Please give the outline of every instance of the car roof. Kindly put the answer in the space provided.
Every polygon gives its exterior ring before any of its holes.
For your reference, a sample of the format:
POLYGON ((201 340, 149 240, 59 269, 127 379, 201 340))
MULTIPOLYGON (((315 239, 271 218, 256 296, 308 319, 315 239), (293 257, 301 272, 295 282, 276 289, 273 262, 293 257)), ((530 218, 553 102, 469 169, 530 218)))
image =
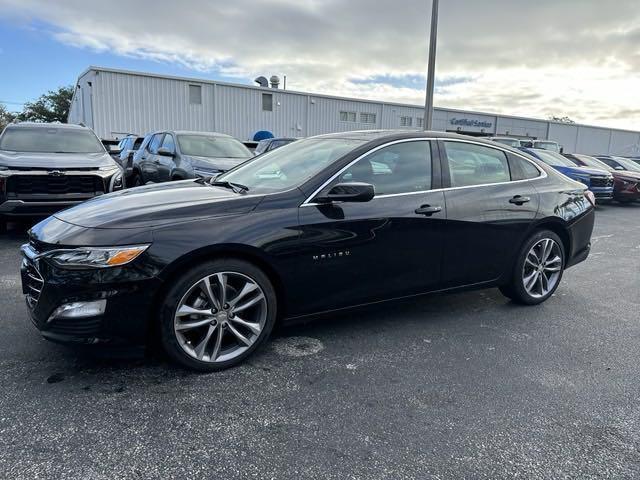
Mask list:
POLYGON ((233 138, 232 136, 226 134, 215 132, 198 131, 176 130, 161 130, 154 133, 172 133, 178 135, 196 135, 216 137, 220 137, 233 138))
POLYGON ((331 138, 346 139, 366 141, 371 141, 387 139, 391 140, 395 139, 428 138, 443 138, 460 139, 470 141, 477 141, 489 143, 479 137, 472 137, 453 133, 449 133, 437 131, 427 131, 389 130, 363 130, 359 131, 349 131, 320 135, 308 138, 331 138))
POLYGON ((85 126, 76 124, 67 124, 55 122, 46 123, 40 122, 21 122, 17 123, 12 123, 6 126, 11 129, 18 128, 53 128, 68 129, 85 130, 89 130, 89 128, 85 126))

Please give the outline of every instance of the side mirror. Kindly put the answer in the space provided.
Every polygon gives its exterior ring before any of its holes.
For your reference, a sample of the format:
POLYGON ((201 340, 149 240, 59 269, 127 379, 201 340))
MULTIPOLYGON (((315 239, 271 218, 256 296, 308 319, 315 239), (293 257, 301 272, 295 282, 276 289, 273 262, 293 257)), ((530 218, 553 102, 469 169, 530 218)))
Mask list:
POLYGON ((161 147, 157 150, 157 154, 161 156, 170 157, 174 157, 175 155, 175 153, 167 148, 165 147, 161 147))
POLYGON ((330 188, 328 192, 321 193, 315 200, 318 203, 345 202, 367 202, 373 199, 375 195, 375 190, 373 185, 365 183, 355 182, 346 182, 344 183, 340 183, 330 188))
POLYGON ((111 145, 112 146, 107 146, 107 150, 110 155, 119 155, 122 151, 122 149, 117 146, 111 145))

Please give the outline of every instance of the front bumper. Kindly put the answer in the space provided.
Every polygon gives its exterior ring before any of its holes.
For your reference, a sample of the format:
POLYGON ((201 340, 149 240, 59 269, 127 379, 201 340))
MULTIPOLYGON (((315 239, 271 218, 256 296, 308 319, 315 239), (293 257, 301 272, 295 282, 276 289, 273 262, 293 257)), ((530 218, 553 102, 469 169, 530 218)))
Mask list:
POLYGON ((596 199, 601 200, 609 200, 613 199, 614 195, 613 187, 591 187, 590 190, 594 195, 596 199))
POLYGON ((61 343, 80 344, 108 343, 113 344, 140 344, 145 341, 153 309, 153 300, 160 286, 160 281, 144 269, 133 264, 117 268, 82 270, 65 270, 55 267, 40 257, 38 252, 30 244, 22 248, 23 258, 21 269, 22 287, 29 313, 33 323, 45 338, 61 343), (76 302, 89 302, 97 300, 106 300, 106 307, 102 315, 78 318, 52 318, 52 313, 61 305, 76 302))

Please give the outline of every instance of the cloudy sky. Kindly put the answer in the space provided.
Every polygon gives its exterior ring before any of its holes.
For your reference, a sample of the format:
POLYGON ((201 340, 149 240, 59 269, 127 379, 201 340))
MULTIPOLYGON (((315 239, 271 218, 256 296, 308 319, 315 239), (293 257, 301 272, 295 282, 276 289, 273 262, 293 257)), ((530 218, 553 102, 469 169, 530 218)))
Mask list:
MULTIPOLYGON (((431 1, 425 0, 197 0, 179 2, 115 0, 105 1, 77 0, 0 0, 0 61, 4 69, 0 79, 0 99, 13 109, 48 89, 70 83, 90 64, 249 83, 256 75, 286 74, 289 89, 421 104, 424 100, 428 21, 431 1)), ((435 105, 535 117, 568 116, 578 122, 640 130, 640 4, 638 0, 482 0, 441 0, 435 105)))

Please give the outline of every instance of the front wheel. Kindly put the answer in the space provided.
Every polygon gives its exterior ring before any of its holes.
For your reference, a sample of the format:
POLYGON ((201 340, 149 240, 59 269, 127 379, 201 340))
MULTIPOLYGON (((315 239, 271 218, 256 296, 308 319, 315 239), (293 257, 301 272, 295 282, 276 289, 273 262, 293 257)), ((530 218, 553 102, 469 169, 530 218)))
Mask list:
POLYGON ((186 367, 201 371, 216 371, 239 364, 250 355, 269 337, 276 320, 276 297, 274 289, 267 276, 250 262, 228 258, 204 263, 184 274, 169 291, 161 311, 161 332, 163 347, 172 358, 186 367))
POLYGON ((523 246, 519 254, 513 269, 510 280, 507 284, 499 287, 503 294, 516 302, 528 305, 540 304, 548 299, 556 290, 561 280, 565 264, 565 253, 561 239, 553 231, 543 230, 537 232, 528 239, 523 246))

